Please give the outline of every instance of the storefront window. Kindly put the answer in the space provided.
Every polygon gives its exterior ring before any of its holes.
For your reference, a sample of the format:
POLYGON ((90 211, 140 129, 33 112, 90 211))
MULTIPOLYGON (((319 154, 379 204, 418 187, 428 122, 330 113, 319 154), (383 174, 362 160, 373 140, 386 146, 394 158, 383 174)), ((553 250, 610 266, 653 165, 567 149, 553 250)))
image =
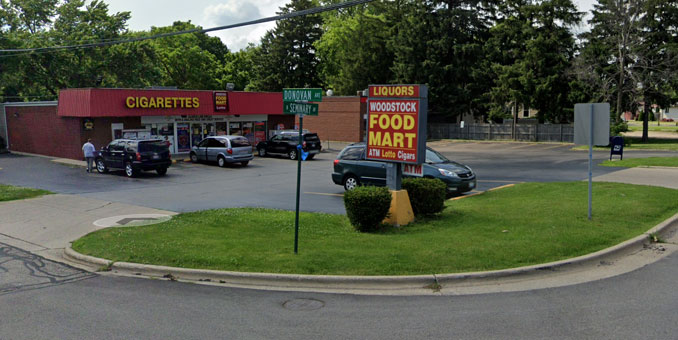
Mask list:
POLYGON ((242 135, 241 123, 239 122, 231 122, 229 125, 230 130, 229 133, 231 135, 242 135))
POLYGON ((216 134, 219 135, 227 135, 228 133, 228 126, 226 122, 216 122, 216 134))

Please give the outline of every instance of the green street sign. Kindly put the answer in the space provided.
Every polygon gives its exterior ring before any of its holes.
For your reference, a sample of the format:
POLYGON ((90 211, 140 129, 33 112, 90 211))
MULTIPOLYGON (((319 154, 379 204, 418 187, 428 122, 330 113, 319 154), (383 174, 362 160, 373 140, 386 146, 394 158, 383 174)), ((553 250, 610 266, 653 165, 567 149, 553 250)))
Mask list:
POLYGON ((303 103, 287 102, 283 102, 283 113, 293 115, 300 114, 312 116, 318 116, 318 104, 303 103))
POLYGON ((318 88, 284 88, 283 91, 283 101, 286 102, 307 101, 308 102, 322 102, 322 89, 318 88))

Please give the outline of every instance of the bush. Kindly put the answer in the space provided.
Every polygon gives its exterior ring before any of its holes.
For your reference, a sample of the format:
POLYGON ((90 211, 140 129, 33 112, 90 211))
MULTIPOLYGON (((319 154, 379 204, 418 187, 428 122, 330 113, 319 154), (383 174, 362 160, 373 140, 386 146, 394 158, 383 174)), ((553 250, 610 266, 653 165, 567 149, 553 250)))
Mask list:
POLYGON ((611 125, 610 128, 610 135, 613 136, 620 136, 622 132, 628 132, 629 130, 627 122, 623 121, 619 122, 621 123, 611 125))
POLYGON ((415 216, 431 215, 441 212, 444 208, 444 204, 446 197, 446 185, 442 180, 431 178, 407 178, 403 180, 402 185, 403 189, 407 190, 411 205, 415 216))
POLYGON ((361 186, 349 191, 345 192, 344 197, 344 202, 347 215, 352 225, 359 231, 364 232, 376 230, 387 216, 390 208, 392 196, 387 187, 361 186))

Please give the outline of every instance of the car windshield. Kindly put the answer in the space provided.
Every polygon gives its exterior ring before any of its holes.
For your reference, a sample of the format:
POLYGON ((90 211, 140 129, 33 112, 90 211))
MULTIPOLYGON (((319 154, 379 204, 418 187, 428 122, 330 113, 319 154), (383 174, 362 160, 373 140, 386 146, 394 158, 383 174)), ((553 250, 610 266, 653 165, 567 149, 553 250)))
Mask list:
POLYGON ((434 164, 441 163, 450 163, 451 161, 441 154, 436 151, 431 149, 427 149, 426 152, 426 163, 430 163, 434 164))
POLYGON ((237 138, 232 138, 230 139, 232 148, 233 147, 244 147, 251 146, 251 145, 248 139, 244 137, 235 137, 237 138))
POLYGON ((140 142, 139 145, 139 152, 160 152, 168 150, 168 146, 166 142, 162 141, 153 141, 151 142, 140 142))

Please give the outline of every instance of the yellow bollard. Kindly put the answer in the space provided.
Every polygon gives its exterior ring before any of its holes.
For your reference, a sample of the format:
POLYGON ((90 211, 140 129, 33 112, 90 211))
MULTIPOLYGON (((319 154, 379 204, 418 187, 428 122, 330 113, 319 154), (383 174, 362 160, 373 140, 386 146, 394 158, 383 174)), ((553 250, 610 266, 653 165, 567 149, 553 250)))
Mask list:
POLYGON ((390 205, 389 216, 382 222, 391 224, 397 226, 403 226, 408 224, 414 221, 414 215, 409 198, 408 194, 406 190, 390 190, 392 196, 391 207, 390 205))

